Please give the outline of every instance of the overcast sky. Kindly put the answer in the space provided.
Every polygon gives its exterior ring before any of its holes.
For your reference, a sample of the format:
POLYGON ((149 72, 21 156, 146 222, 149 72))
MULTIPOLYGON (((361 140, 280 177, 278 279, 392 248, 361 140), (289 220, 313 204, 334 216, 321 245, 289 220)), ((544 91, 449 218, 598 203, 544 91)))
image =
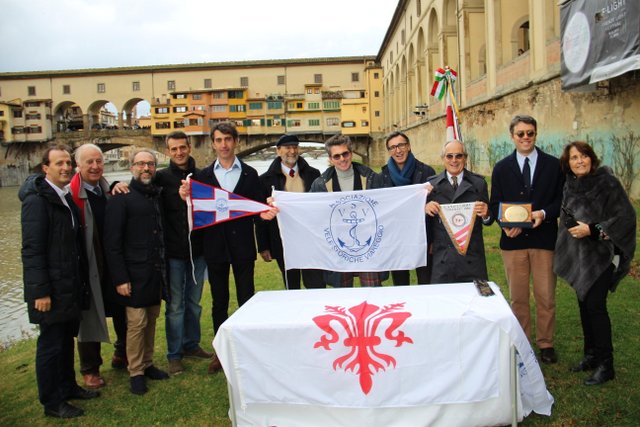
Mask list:
POLYGON ((0 72, 50 70, 229 61, 363 55, 377 55, 398 1, 392 0, 212 0, 0 0, 1 25, 0 30, 0 72))

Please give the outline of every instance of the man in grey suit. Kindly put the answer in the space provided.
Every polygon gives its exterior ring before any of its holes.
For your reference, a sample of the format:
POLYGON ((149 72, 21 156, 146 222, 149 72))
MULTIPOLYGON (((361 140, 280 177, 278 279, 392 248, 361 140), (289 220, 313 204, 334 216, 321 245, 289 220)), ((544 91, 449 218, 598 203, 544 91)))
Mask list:
POLYGON ((488 209, 488 188, 484 177, 465 169, 467 154, 464 144, 459 141, 450 141, 445 144, 441 155, 445 169, 442 173, 429 178, 429 182, 433 187, 428 196, 426 210, 427 214, 435 219, 429 222, 431 229, 432 240, 429 244, 433 255, 432 272, 432 283, 444 283, 467 282, 477 279, 488 280, 482 229, 483 225, 489 225, 494 221, 488 209), (475 221, 466 255, 461 255, 453 243, 442 221, 438 216, 441 204, 466 203, 475 201, 474 212, 477 217, 475 221))

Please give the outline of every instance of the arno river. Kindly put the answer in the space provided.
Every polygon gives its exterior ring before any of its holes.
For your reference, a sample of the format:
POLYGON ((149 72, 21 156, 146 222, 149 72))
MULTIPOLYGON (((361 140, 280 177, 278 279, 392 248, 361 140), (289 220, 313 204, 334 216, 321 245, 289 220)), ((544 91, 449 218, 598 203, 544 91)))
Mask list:
MULTIPOLYGON (((29 324, 26 312, 26 305, 23 301, 22 267, 20 253, 21 245, 20 202, 17 195, 19 187, 0 188, 0 323, 0 347, 10 342, 35 334, 35 327, 29 324)), ((327 157, 323 156, 317 159, 307 158, 308 162, 322 172, 327 168, 327 157)), ((272 160, 254 160, 247 162, 262 173, 267 169, 272 160)), ((108 180, 130 180, 130 175, 127 171, 119 173, 112 173, 106 174, 108 180)))

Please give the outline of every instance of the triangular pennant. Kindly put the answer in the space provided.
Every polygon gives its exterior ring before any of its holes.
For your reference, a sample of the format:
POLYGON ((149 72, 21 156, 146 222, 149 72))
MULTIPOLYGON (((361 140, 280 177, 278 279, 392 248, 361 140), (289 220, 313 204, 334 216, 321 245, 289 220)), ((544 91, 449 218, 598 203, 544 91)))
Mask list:
POLYGON ((217 187, 205 184, 195 180, 188 178, 190 185, 190 194, 187 198, 188 212, 188 217, 190 230, 194 230, 214 225, 218 223, 253 215, 270 210, 270 206, 244 197, 217 187))
POLYGON ((459 254, 466 255, 475 222, 476 215, 474 211, 475 202, 467 202, 469 203, 443 204, 440 205, 439 215, 451 239, 459 254))

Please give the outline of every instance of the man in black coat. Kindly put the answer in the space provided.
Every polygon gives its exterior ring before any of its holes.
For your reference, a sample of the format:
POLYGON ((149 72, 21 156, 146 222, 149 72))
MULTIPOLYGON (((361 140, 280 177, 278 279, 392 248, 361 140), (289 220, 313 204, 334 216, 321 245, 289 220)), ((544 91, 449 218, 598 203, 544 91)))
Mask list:
POLYGON ((106 210, 105 229, 105 254, 112 282, 116 289, 118 302, 126 307, 127 327, 126 346, 131 392, 140 395, 148 392, 145 377, 155 380, 166 379, 168 375, 153 365, 153 360, 156 319, 159 315, 162 295, 166 290, 166 276, 160 194, 160 188, 152 184, 157 164, 155 154, 148 149, 140 149, 133 152, 130 158, 132 177, 129 186, 130 192, 118 194, 109 199, 106 210))
POLYGON ((33 175, 26 180, 19 192, 19 197, 22 202, 22 259, 24 275, 24 298, 27 303, 30 323, 40 324, 40 332, 37 343, 36 356, 36 374, 40 401, 46 415, 61 418, 71 418, 83 415, 83 410, 66 402, 71 399, 89 399, 99 396, 99 392, 82 389, 76 382, 74 367, 74 338, 78 332, 80 316, 88 290, 87 286, 86 257, 83 246, 79 212, 71 197, 67 186, 73 175, 70 151, 67 147, 60 145, 47 149, 43 155, 42 168, 45 175, 33 175))
MULTIPOLYGON (((204 253, 212 295, 212 313, 214 332, 218 330, 221 324, 228 318, 229 298, 229 271, 233 268, 238 306, 241 306, 254 295, 254 271, 256 256, 256 249, 254 225, 255 216, 247 216, 228 221, 222 222, 203 229, 204 253)), ((193 175, 194 180, 210 185, 215 186, 253 200, 264 203, 266 199, 258 178, 257 171, 236 157, 235 148, 239 139, 239 135, 234 125, 229 122, 219 122, 211 130, 212 147, 218 157, 212 164, 193 175)), ((211 374, 222 369, 220 362, 215 355, 207 371, 211 374)), ((184 201, 189 193, 189 186, 184 182, 179 191, 184 201)), ((268 215, 261 214, 262 219, 273 219, 275 212, 268 215)))
POLYGON ((489 225, 493 222, 488 205, 489 200, 487 183, 483 177, 465 169, 467 153, 462 142, 454 140, 445 144, 441 155, 445 167, 445 171, 429 179, 432 189, 428 195, 426 208, 427 214, 434 218, 430 222, 432 239, 429 243, 432 248, 432 277, 433 283, 445 283, 468 282, 478 279, 488 279, 483 236, 483 225, 489 225), (476 216, 469 243, 465 255, 461 255, 453 243, 449 234, 439 215, 440 205, 445 204, 467 203, 475 202, 472 215, 476 216))
POLYGON ((536 304, 536 342, 540 350, 540 358, 543 363, 557 363, 557 357, 554 347, 555 317, 555 298, 556 276, 553 271, 553 262, 555 243, 558 230, 557 222, 560 211, 564 181, 564 176, 561 172, 559 160, 536 147, 537 123, 533 117, 526 115, 517 115, 512 119, 509 129, 515 148, 514 152, 497 163, 493 169, 490 208, 494 217, 499 219, 500 202, 515 203, 532 203, 532 228, 510 227, 503 227, 500 242, 500 246, 510 291, 512 310, 528 337, 531 338, 531 326, 529 300, 529 279, 533 275, 533 292, 536 304))
POLYGON ((206 265, 203 252, 201 231, 194 231, 189 237, 189 230, 187 206, 178 193, 181 182, 189 175, 197 172, 194 159, 190 156, 191 146, 187 135, 181 131, 174 131, 167 135, 165 139, 167 152, 170 158, 169 166, 157 172, 154 183, 162 188, 161 196, 162 200, 165 247, 169 283, 170 297, 166 305, 165 321, 166 325, 167 353, 170 374, 175 375, 184 371, 182 360, 183 356, 202 359, 210 359, 214 353, 207 352, 200 346, 201 334, 200 321, 202 309, 200 304, 203 288, 206 265))
MULTIPOLYGON (((299 156, 299 138, 294 135, 283 135, 276 144, 277 157, 272 163, 267 171, 259 177, 265 194, 270 194, 273 188, 280 191, 299 192, 308 192, 313 181, 320 176, 319 170, 310 166, 304 159, 299 156)), ((268 222, 262 221, 257 223, 256 234, 259 252, 264 261, 269 262, 274 259, 277 261, 286 289, 300 289, 301 275, 305 288, 320 288, 324 287, 321 270, 310 269, 306 270, 295 269, 285 270, 283 248, 277 219, 268 222)))
MULTIPOLYGON (((389 187, 409 185, 413 184, 426 183, 428 178, 435 175, 435 170, 430 166, 416 159, 411 151, 410 139, 403 133, 395 131, 387 135, 385 143, 390 156, 386 165, 382 167, 381 176, 382 174, 383 187, 389 187)), ((427 261, 427 265, 416 269, 417 279, 419 284, 426 284, 431 283, 431 264, 432 262, 430 254, 425 254, 427 261)), ((410 273, 407 269, 403 271, 392 271, 391 273, 394 285, 409 285, 410 277, 410 273)), ((429 238, 428 243, 431 243, 429 238)))

